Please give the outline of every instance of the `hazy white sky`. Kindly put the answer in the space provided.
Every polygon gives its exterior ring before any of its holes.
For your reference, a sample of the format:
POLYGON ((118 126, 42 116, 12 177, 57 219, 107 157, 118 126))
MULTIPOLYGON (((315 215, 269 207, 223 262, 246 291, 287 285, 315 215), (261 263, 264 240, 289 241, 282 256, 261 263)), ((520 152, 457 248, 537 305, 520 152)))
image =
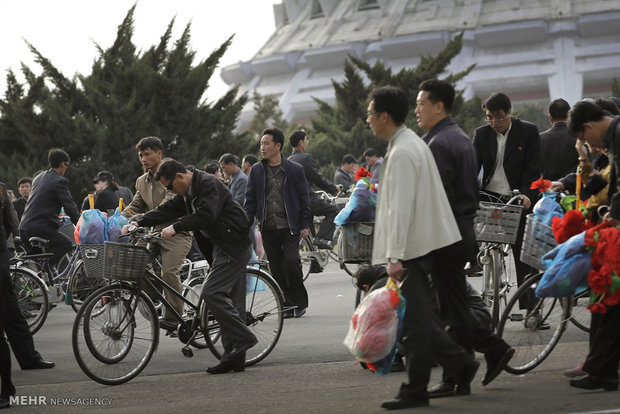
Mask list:
MULTIPOLYGON (((6 70, 11 67, 21 81, 21 61, 38 74, 40 69, 23 39, 32 44, 66 76, 71 78, 76 72, 90 74, 92 64, 97 55, 95 43, 106 49, 112 44, 116 36, 117 27, 136 0, 0 0, 0 96, 4 97, 6 90, 6 70)), ((204 59, 232 34, 237 33, 232 44, 220 62, 220 67, 243 60, 250 60, 275 30, 273 6, 282 0, 138 0, 134 18, 134 44, 143 51, 158 43, 172 18, 176 16, 172 40, 178 39, 187 23, 191 22, 192 48, 196 53, 195 63, 204 59)), ((213 76, 206 94, 209 101, 213 101, 220 97, 228 88, 220 77, 218 68, 213 76)))

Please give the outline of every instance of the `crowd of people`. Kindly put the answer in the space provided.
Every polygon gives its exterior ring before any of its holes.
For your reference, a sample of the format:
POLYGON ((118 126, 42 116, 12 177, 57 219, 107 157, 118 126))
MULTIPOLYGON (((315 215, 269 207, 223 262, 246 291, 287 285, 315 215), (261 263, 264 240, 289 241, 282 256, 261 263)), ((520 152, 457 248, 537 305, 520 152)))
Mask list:
MULTIPOLYGON (((525 211, 513 249, 519 285, 532 270, 519 260, 526 215, 539 197, 529 186, 541 176, 553 181, 553 189, 575 192, 577 184, 582 181, 581 198, 594 200, 588 204, 592 220, 608 219, 616 226, 620 217, 620 192, 616 191, 618 184, 620 119, 616 100, 582 100, 572 108, 562 99, 556 99, 547 107, 551 129, 540 134, 535 124, 513 117, 510 97, 498 91, 485 99, 482 107, 486 120, 471 139, 450 117, 456 93, 451 83, 432 78, 420 84, 415 110, 418 126, 427 132, 421 137, 403 123, 410 110, 406 93, 398 87, 377 87, 368 98, 367 123, 375 136, 388 140, 387 153, 382 157, 372 148, 366 149, 359 160, 352 154, 344 155, 332 182, 322 175, 308 150, 309 138, 304 130, 295 131, 287 138, 292 154, 285 158, 285 134, 275 127, 264 130, 260 142, 261 159, 249 153, 242 158, 228 152, 205 164, 202 170, 163 156, 163 144, 158 137, 143 137, 135 148, 144 173, 135 180, 135 193, 117 183, 111 171, 99 171, 93 180, 93 197, 86 196, 79 209, 71 196, 65 176, 71 157, 60 148, 49 151, 49 170, 17 181, 20 198, 11 202, 4 186, 2 190, 3 232, 1 251, 0 352, 2 387, 0 406, 8 404, 8 396, 16 394, 10 378, 10 360, 4 330, 22 369, 54 367, 37 353, 9 286, 7 241, 19 234, 29 250, 28 239, 34 236, 48 239, 53 264, 72 248, 71 240, 57 229, 60 209, 76 224, 81 211, 93 208, 113 213, 122 198, 126 206, 121 213, 136 224, 161 230, 161 278, 180 293, 179 270, 192 250, 200 252, 211 266, 202 294, 221 328, 224 351, 219 364, 206 369, 211 375, 245 370, 245 352, 258 342, 245 323, 245 267, 257 247, 259 231, 272 275, 283 291, 286 318, 303 318, 309 306, 299 253, 299 238, 312 235, 315 246, 332 249, 337 208, 316 196, 314 188, 334 195, 355 184, 354 175, 361 163, 373 174, 370 180, 378 189, 377 207, 371 273, 397 281, 407 302, 401 351, 408 377, 395 398, 381 404, 386 410, 427 406, 430 398, 468 395, 480 364, 474 357, 474 350, 483 353, 487 366, 482 385, 487 385, 501 373, 515 351, 493 332, 493 328, 476 320, 466 275, 477 271, 474 223, 481 190, 497 200, 508 201, 518 189, 525 211), (443 369, 441 383, 429 388, 430 370, 435 360, 443 369), (325 216, 320 228, 313 234, 312 216, 325 216), (598 217, 597 206, 610 204, 608 217, 598 217)), ((571 381, 572 386, 586 389, 618 389, 618 366, 620 358, 620 311, 617 306, 593 322, 590 352, 578 370, 584 375, 571 381)), ((173 295, 167 295, 175 314, 163 313, 160 322, 163 329, 173 333, 184 304, 173 295)))

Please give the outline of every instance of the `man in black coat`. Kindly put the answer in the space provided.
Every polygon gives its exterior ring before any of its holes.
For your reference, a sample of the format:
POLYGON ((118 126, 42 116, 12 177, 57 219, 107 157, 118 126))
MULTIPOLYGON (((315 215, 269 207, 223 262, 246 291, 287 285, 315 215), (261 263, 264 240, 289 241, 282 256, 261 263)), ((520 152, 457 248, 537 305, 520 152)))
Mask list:
POLYGON ((12 203, 17 213, 18 223, 22 216, 32 188, 32 179, 29 177, 23 177, 18 180, 18 190, 21 196, 22 197, 12 203))
POLYGON ((213 262, 202 291, 202 297, 220 326, 224 351, 220 364, 207 368, 207 373, 215 374, 244 371, 245 367, 245 352, 259 341, 245 323, 246 267, 251 255, 248 218, 244 210, 234 199, 224 184, 214 176, 205 172, 191 168, 187 169, 177 161, 169 158, 163 160, 156 173, 154 179, 159 182, 176 196, 147 213, 136 223, 141 226, 152 226, 178 219, 176 223, 162 229, 161 237, 168 241, 179 231, 193 231, 198 244, 201 249, 206 239, 211 240, 213 247, 213 262))
POLYGON ((75 225, 79 221, 80 213, 70 194, 67 179, 63 177, 70 163, 69 155, 61 149, 51 149, 48 155, 50 169, 36 176, 34 180, 30 197, 19 225, 20 236, 26 245, 29 239, 34 236, 49 240, 47 252, 54 254, 51 261, 54 265, 68 252, 72 249, 73 245, 70 239, 59 231, 58 216, 62 207, 75 225))
POLYGON ((311 211, 314 216, 325 216, 314 239, 314 244, 319 247, 329 249, 333 248, 333 237, 335 229, 334 219, 338 213, 337 207, 319 198, 312 190, 313 185, 333 195, 338 194, 339 188, 328 180, 319 172, 311 155, 306 152, 308 141, 306 132, 299 130, 292 133, 289 139, 290 143, 293 148, 293 154, 287 158, 303 166, 309 188, 310 206, 311 211))
POLYGON ((482 106, 486 114, 487 124, 476 129, 473 140, 478 159, 478 169, 482 168, 482 178, 481 189, 486 192, 498 197, 505 203, 512 197, 511 190, 519 190, 523 200, 524 212, 518 231, 517 239, 512 247, 516 268, 518 285, 532 269, 520 261, 520 254, 526 215, 537 196, 537 190, 530 190, 531 183, 540 177, 540 168, 541 146, 539 133, 537 128, 534 124, 510 116, 511 110, 511 102, 508 96, 502 93, 494 93, 486 99, 482 106))
POLYGON ((562 98, 553 100, 549 105, 548 110, 549 117, 552 127, 540 134, 542 151, 541 152, 541 170, 544 178, 552 181, 556 181, 570 173, 576 170, 578 163, 578 154, 575 148, 575 138, 569 133, 567 125, 568 113, 570 105, 562 98))

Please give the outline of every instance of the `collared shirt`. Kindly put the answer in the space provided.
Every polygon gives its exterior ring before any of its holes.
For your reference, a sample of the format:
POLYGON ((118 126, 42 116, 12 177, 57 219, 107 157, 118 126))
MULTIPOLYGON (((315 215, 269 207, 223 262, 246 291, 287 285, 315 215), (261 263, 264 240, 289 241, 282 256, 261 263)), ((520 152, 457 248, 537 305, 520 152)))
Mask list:
POLYGON ((285 176, 281 165, 274 167, 268 165, 266 173, 267 179, 265 203, 265 218, 263 228, 269 230, 285 229, 289 227, 283 193, 285 176))
POLYGON ((511 195, 511 190, 503 165, 504 158, 507 139, 511 129, 512 122, 505 134, 497 133, 497 151, 495 167, 491 178, 485 189, 492 192, 504 195, 511 195))

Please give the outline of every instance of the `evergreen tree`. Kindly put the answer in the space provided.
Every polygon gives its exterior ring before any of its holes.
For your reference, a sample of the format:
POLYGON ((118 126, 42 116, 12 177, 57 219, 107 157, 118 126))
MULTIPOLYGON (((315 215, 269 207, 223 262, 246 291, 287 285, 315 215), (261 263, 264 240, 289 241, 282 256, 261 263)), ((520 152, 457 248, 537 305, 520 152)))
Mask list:
POLYGON ((32 175, 37 170, 47 168, 47 153, 50 148, 61 147, 68 152, 72 160, 67 176, 75 199, 80 201, 86 192, 92 191, 92 179, 99 170, 111 170, 118 182, 132 187, 136 178, 142 171, 136 155, 135 144, 141 137, 155 135, 163 140, 166 155, 185 163, 201 166, 207 159, 218 158, 224 152, 246 153, 253 144, 248 134, 235 135, 233 131, 240 112, 247 101, 245 94, 237 98, 239 88, 234 88, 214 102, 206 102, 203 97, 219 61, 232 41, 232 36, 203 61, 194 64, 195 52, 190 49, 191 31, 188 23, 179 39, 171 45, 174 18, 157 44, 142 53, 137 51, 132 40, 135 4, 119 26, 114 43, 107 50, 97 44, 99 54, 89 74, 77 74, 71 79, 67 78, 33 46, 28 45, 44 73, 36 77, 28 67, 21 67, 27 81, 21 85, 10 70, 7 76, 7 90, 0 102, 0 145, 4 148, 0 158, 0 177, 11 185, 19 176, 32 175))

